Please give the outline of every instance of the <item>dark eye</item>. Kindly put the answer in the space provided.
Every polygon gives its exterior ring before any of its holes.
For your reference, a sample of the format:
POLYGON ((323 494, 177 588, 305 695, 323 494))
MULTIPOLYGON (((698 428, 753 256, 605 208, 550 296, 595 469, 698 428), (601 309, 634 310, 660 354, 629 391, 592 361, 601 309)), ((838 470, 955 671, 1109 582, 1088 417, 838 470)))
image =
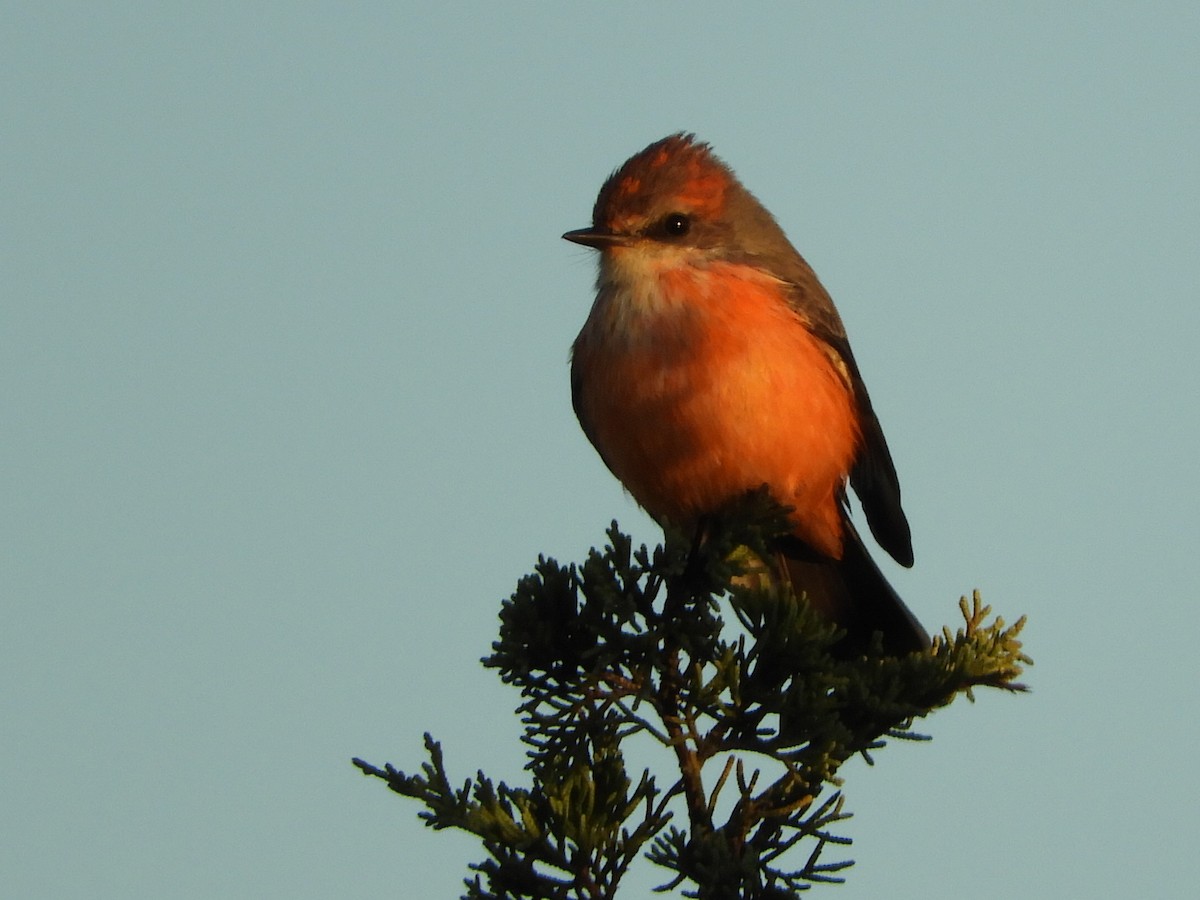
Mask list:
POLYGON ((685 214, 676 212, 667 215, 663 221, 663 229, 666 234, 673 237, 680 237, 685 235, 689 232, 691 224, 690 217, 685 214))

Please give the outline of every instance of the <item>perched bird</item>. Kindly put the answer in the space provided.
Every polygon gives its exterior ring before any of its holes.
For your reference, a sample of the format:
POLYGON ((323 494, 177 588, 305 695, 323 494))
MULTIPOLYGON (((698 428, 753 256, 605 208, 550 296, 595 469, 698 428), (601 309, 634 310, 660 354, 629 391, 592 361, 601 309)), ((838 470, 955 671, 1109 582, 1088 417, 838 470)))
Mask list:
POLYGON ((604 183, 594 206, 592 227, 564 233, 565 239, 600 251, 596 300, 571 352, 573 405, 586 436, 635 500, 657 521, 688 528, 742 494, 763 487, 790 512, 792 535, 781 547, 781 573, 820 613, 847 629, 842 648, 858 653, 880 631, 886 653, 899 654, 927 647, 929 637, 875 565, 850 520, 845 489, 852 484, 876 541, 903 566, 913 562, 910 532, 891 455, 835 307, 816 276, 771 215, 708 146, 688 134, 674 134, 634 155, 604 183))

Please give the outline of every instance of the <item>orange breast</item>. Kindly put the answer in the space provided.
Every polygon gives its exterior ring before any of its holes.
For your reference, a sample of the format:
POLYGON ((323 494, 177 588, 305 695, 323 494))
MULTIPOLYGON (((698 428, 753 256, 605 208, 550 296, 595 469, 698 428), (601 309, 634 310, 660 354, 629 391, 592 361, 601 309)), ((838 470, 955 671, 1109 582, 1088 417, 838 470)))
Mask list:
POLYGON ((795 534, 828 556, 841 557, 842 533, 836 496, 854 460, 859 438, 853 395, 825 349, 779 296, 775 281, 747 267, 718 264, 702 269, 679 265, 663 271, 652 291, 637 297, 614 290, 600 297, 574 347, 573 362, 579 382, 579 412, 599 452, 635 499, 655 518, 686 525, 738 495, 766 484, 779 502, 794 507, 795 534))

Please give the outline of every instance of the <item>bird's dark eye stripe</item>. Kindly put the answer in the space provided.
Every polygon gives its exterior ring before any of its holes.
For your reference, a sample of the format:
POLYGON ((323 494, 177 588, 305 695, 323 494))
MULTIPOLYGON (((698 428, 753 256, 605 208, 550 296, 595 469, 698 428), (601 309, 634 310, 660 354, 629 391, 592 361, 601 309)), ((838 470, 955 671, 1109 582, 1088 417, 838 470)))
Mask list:
POLYGON ((690 229, 690 217, 682 213, 675 212, 667 215, 663 221, 663 229, 666 234, 676 237, 686 235, 690 229))

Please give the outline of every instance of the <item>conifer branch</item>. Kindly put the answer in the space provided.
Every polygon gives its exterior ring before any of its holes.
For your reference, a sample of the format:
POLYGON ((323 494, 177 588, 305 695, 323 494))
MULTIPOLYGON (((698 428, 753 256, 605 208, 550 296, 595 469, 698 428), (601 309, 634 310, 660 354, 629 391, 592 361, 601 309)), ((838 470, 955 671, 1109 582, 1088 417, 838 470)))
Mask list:
POLYGON ((915 721, 979 686, 1024 691, 1017 680, 1030 662, 1019 639, 1025 618, 1008 627, 978 597, 961 599, 962 627, 943 630, 926 652, 900 657, 869 655, 847 659, 832 652, 840 633, 782 585, 759 576, 773 538, 787 529, 784 512, 759 493, 709 521, 697 535, 672 534, 655 550, 638 547, 612 523, 604 550, 591 552, 580 567, 541 557, 500 611, 501 632, 484 664, 518 689, 531 784, 527 789, 494 783, 481 772, 455 789, 445 769, 441 746, 426 734, 427 760, 415 776, 355 759, 360 770, 424 806, 418 816, 434 829, 457 828, 478 836, 487 855, 466 883, 466 900, 610 900, 638 855, 670 871, 663 892, 691 884, 685 895, 702 898, 790 898, 816 884, 841 881, 850 861, 822 862, 825 850, 850 843, 832 830, 848 819, 837 773, 842 763, 859 752, 868 758, 890 739, 927 739, 910 731, 915 721), (648 768, 631 779, 621 747, 631 740, 647 740, 670 751, 676 773, 665 791, 648 768), (799 866, 785 862, 805 842, 811 848, 799 866), (706 789, 704 767, 715 761, 714 780, 706 789), (673 824, 675 812, 685 812, 687 828, 673 824))

